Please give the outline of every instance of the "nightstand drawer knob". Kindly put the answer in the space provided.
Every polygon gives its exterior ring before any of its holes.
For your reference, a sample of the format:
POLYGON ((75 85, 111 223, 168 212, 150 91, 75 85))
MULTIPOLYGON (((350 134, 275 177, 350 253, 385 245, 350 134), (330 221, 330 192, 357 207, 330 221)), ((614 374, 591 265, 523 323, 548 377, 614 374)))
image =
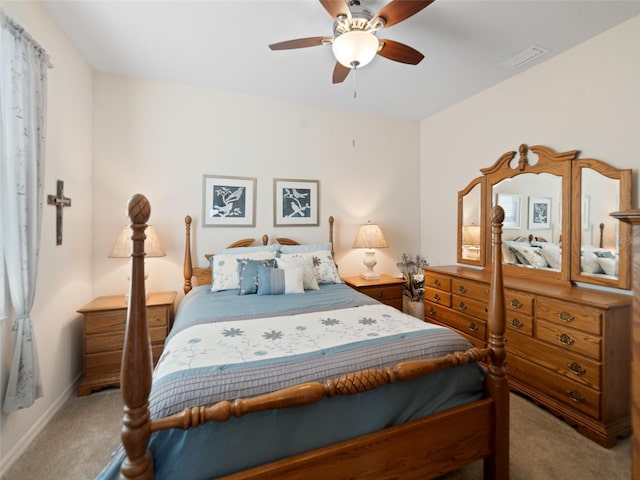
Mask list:
POLYGON ((475 332, 480 328, 474 323, 470 323, 468 327, 470 331, 475 332))
POLYGON ((377 297, 380 299, 384 298, 384 292, 378 292, 377 297))

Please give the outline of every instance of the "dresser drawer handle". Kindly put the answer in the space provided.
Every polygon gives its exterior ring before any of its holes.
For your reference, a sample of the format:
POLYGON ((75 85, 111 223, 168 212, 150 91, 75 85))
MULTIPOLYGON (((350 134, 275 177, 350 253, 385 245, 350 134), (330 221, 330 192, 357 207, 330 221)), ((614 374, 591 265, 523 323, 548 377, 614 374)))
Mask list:
POLYGON ((460 302, 458 306, 460 310, 465 310, 467 309, 467 305, 463 302, 460 302))
POLYGON ((574 339, 573 339, 568 335, 564 333, 560 335, 557 335, 556 338, 562 343, 566 345, 573 345, 574 343, 574 339))
POLYGON ((513 299, 509 302, 512 307, 516 308, 520 308, 524 305, 516 299, 513 299))
POLYGON ((428 310, 428 314, 430 315, 434 315, 438 312, 432 307, 431 306, 428 310))
POLYGON ((441 285, 441 282, 437 279, 434 280, 434 285, 438 287, 439 286, 441 285))
POLYGON ((514 328, 519 329, 523 327, 525 325, 517 319, 516 318, 512 318, 514 319, 511 319, 510 323, 514 328))
POLYGON ((567 366, 571 372, 577 375, 583 375, 586 373, 586 369, 583 368, 580 364, 576 362, 572 362, 572 363, 567 364, 567 366))
POLYGON ((464 286, 460 285, 458 288, 459 293, 463 294, 467 292, 466 288, 464 286))
POLYGON ((468 327, 470 331, 475 332, 480 328, 474 323, 470 323, 468 327))
POLYGON ((439 302, 441 299, 442 298, 438 295, 440 294, 434 294, 433 299, 437 302, 439 302))
POLYGON ((578 403, 584 403, 586 399, 583 395, 578 392, 574 390, 567 390, 567 395, 574 401, 578 403))
POLYGON ((575 318, 569 312, 563 311, 556 314, 559 319, 567 323, 568 323, 572 322, 575 318))

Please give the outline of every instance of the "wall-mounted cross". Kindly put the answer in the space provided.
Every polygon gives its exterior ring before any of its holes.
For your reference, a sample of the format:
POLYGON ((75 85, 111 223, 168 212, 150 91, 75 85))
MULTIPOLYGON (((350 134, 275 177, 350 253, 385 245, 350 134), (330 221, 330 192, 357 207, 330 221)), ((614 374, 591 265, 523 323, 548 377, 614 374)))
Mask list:
POLYGON ((61 180, 57 180, 57 195, 48 195, 47 200, 48 205, 56 205, 56 245, 62 245, 63 207, 71 207, 71 199, 64 196, 64 182, 61 180))

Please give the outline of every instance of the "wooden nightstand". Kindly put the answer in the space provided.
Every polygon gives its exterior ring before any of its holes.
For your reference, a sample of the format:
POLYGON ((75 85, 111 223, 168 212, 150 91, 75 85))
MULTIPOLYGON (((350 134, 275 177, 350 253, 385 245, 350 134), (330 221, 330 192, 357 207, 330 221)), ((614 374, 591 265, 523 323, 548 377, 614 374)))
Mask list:
MULTIPOLYGON (((127 303, 124 295, 98 297, 77 311, 84 315, 83 332, 83 377, 78 388, 78 396, 83 396, 108 386, 119 387, 121 362, 127 310, 127 303)), ((174 307, 176 292, 157 292, 148 294, 147 301, 147 318, 152 346, 154 365, 162 353, 164 342, 173 323, 174 307)))
POLYGON ((344 282, 351 287, 383 303, 403 311, 403 287, 405 280, 401 278, 392 277, 388 275, 381 274, 379 280, 366 280, 359 276, 347 277, 343 278, 344 282))

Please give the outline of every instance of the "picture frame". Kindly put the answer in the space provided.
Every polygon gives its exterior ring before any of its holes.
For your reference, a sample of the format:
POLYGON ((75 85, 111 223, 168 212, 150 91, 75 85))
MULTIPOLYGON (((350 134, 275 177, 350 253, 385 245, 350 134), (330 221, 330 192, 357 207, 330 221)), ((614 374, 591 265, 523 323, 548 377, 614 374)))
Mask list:
POLYGON ((274 226, 319 226, 319 180, 314 180, 292 179, 274 178, 273 182, 274 198, 274 226))
POLYGON ((519 195, 497 193, 496 204, 501 206, 506 214, 503 223, 503 229, 520 229, 521 221, 521 209, 522 197, 519 195))
POLYGON ((255 227, 256 197, 256 177, 223 176, 219 175, 203 175, 203 219, 202 226, 207 227, 255 227))
POLYGON ((529 197, 529 223, 528 225, 529 229, 551 229, 551 198, 547 197, 529 197))

